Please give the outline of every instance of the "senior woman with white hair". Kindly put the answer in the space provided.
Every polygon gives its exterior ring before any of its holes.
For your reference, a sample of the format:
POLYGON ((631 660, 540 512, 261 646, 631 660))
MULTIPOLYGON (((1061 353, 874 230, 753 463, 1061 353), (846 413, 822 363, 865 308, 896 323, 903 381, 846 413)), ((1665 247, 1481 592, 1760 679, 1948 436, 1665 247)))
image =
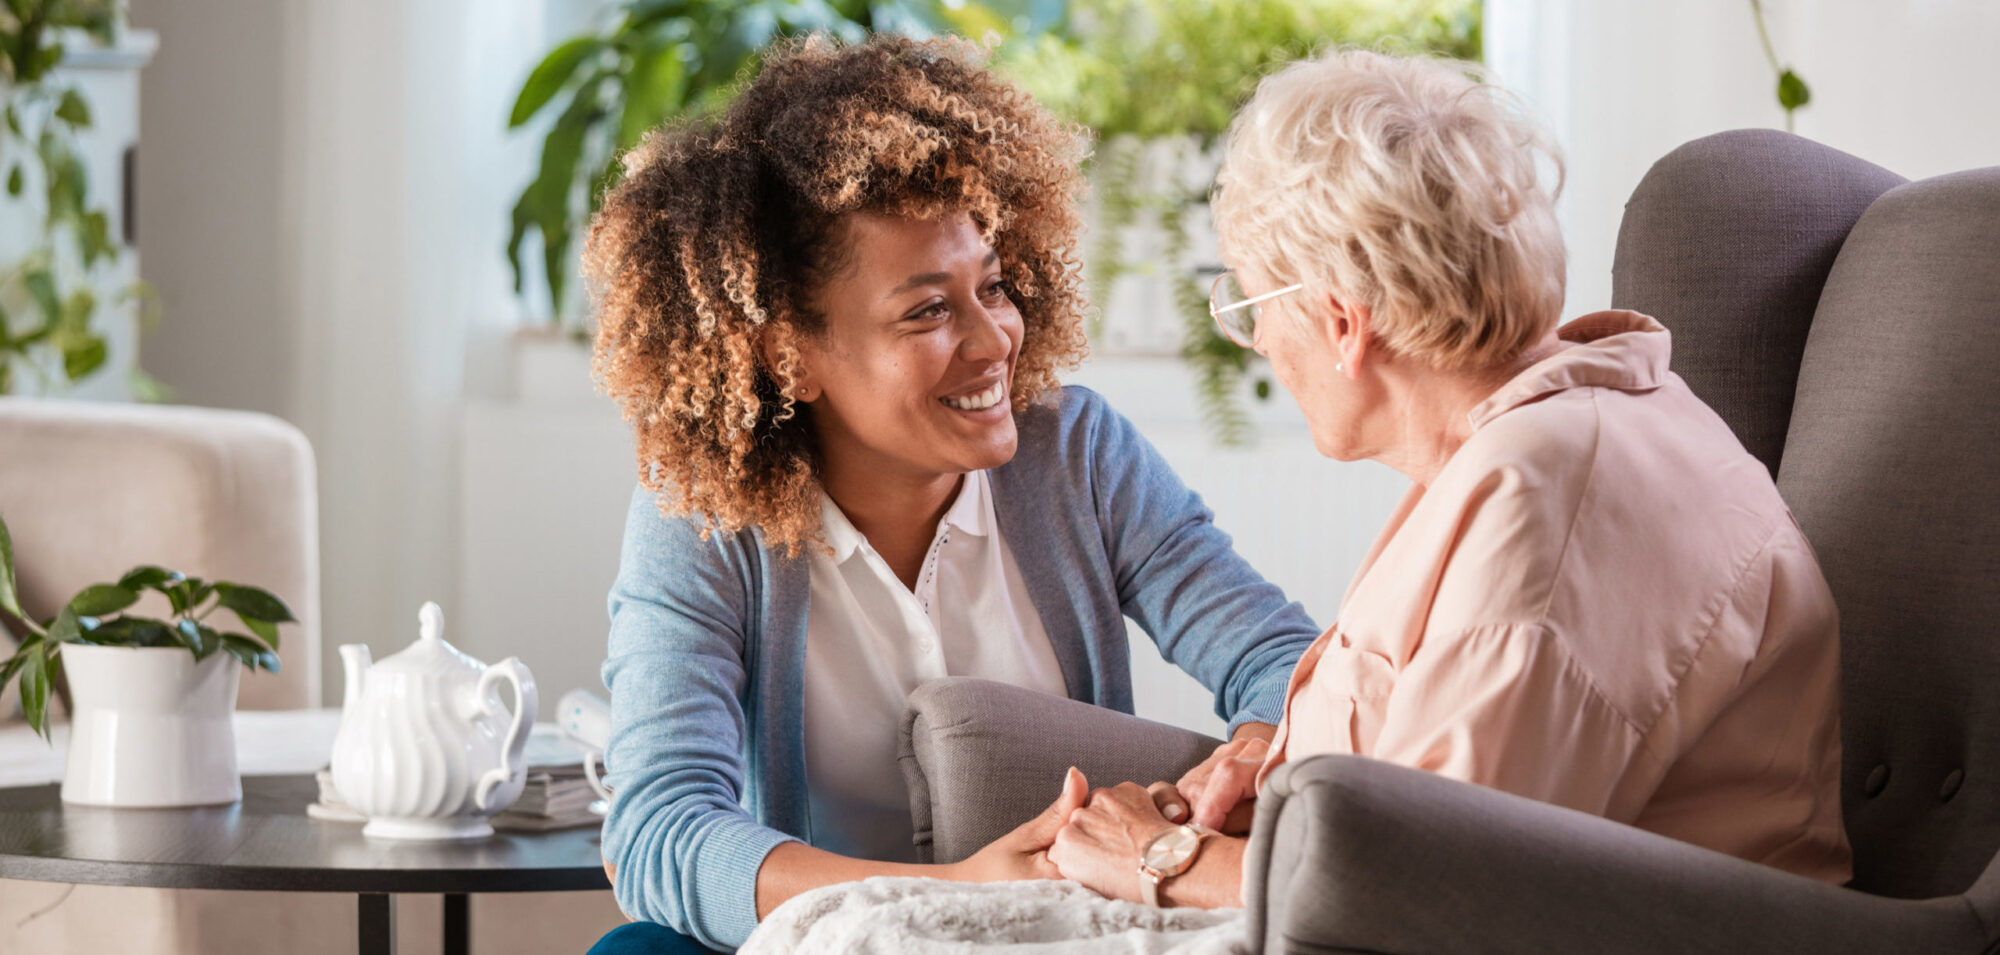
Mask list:
POLYGON ((1346 51, 1299 63, 1265 80, 1232 126, 1214 209, 1229 273, 1218 279, 1212 309, 1232 338, 1264 355, 1303 410, 1319 452, 1342 461, 1374 459, 1407 474, 1413 485, 1354 576, 1338 618, 1298 663, 1275 741, 1232 743, 1177 784, 1098 790, 1059 832, 1048 855, 1064 874, 1112 897, 1206 907, 1240 905, 1242 838, 1247 807, 1261 781, 1280 763, 1322 753, 1364 754, 1591 813, 1823 881, 1846 882, 1852 858, 1840 817, 1837 611, 1811 550, 1763 467, 1669 367, 1670 334, 1650 317, 1627 311, 1598 312, 1557 327, 1564 286, 1564 245, 1537 166, 1562 167, 1546 136, 1471 64, 1346 51))

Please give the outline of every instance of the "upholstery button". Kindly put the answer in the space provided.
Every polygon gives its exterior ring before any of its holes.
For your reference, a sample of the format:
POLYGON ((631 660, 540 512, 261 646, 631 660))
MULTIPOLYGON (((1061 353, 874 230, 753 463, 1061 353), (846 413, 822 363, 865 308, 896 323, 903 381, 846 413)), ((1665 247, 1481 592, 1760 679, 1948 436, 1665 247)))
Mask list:
POLYGON ((1962 770, 1954 770, 1944 779, 1939 795, 1940 801, 1949 801, 1956 793, 1962 784, 1964 775, 1962 770))
POLYGON ((1885 763, 1872 769, 1864 784, 1864 791, 1867 796, 1872 797, 1880 794, 1885 788, 1889 775, 1889 769, 1885 763))

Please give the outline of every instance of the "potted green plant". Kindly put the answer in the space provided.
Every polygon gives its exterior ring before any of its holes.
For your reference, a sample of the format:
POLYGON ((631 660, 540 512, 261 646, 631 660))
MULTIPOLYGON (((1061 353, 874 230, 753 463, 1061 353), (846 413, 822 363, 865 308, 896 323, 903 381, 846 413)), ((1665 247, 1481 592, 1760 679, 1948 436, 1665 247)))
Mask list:
POLYGON ((1206 208, 1228 122, 1262 77, 1282 64, 1333 45, 1359 45, 1477 60, 1481 54, 1481 6, 1478 0, 1238 0, 1224 5, 1202 0, 1079 0, 1071 5, 1068 32, 1003 51, 1001 67, 1049 107, 1094 131, 1097 140, 1090 171, 1095 206, 1086 260, 1101 319, 1092 336, 1110 352, 1178 354, 1195 372, 1198 403, 1211 435, 1223 445, 1241 444, 1251 435, 1243 402, 1246 377, 1258 398, 1269 396, 1269 380, 1254 367, 1251 354, 1219 334, 1207 310, 1208 283, 1219 270, 1206 208))
POLYGON ((278 671, 279 624, 295 621, 285 602, 258 587, 196 578, 153 565, 134 568, 114 583, 97 583, 78 592, 52 617, 36 622, 19 603, 10 534, 0 519, 0 609, 19 623, 26 635, 0 667, 0 685, 18 677, 26 720, 37 733, 49 739, 49 697, 56 682, 66 676, 72 699, 71 731, 62 794, 64 801, 96 805, 160 807, 228 803, 240 797, 232 722, 240 669, 278 671), (130 612, 146 591, 163 596, 171 609, 171 619, 155 619, 130 612), (229 610, 249 632, 222 631, 209 622, 216 610, 229 610))

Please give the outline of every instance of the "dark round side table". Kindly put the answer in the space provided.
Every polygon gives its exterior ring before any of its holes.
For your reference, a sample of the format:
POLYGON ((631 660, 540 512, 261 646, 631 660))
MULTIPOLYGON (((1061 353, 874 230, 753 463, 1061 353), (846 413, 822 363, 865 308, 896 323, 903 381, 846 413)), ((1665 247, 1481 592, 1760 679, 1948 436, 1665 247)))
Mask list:
POLYGON ((364 955, 386 955, 394 950, 392 893, 444 894, 444 952, 461 955, 470 951, 468 893, 602 890, 610 887, 600 857, 597 828, 584 828, 542 833, 500 833, 487 839, 453 843, 396 842, 364 838, 359 825, 310 819, 304 811, 318 796, 312 776, 244 776, 240 803, 191 809, 109 809, 62 804, 58 784, 0 789, 0 878, 167 888, 355 893, 358 897, 359 951, 364 955))

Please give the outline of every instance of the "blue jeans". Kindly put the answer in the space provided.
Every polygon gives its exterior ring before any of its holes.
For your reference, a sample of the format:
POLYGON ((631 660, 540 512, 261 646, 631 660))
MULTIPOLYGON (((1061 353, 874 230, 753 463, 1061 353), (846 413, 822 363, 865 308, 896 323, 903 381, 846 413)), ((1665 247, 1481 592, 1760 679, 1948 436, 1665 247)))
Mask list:
POLYGON ((606 934, 589 951, 586 955, 711 955, 711 950, 691 938, 660 924, 651 922, 633 922, 622 926, 606 934))

